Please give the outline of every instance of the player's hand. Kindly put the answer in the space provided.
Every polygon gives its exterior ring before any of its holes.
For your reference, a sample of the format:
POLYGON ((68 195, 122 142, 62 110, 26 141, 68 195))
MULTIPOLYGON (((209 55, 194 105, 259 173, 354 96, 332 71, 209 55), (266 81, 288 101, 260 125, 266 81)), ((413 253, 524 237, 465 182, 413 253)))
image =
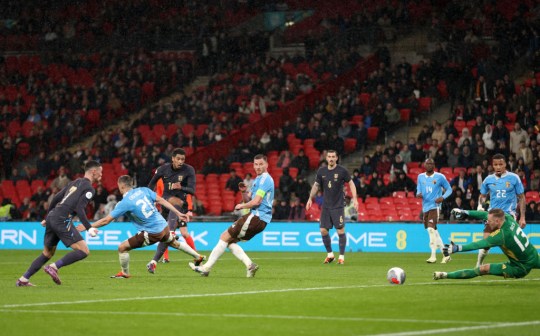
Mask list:
POLYGON ((422 196, 422 193, 419 193, 417 194, 416 195, 417 198, 422 198, 423 194, 422 196))
POLYGON ((76 228, 78 232, 82 232, 87 230, 85 226, 82 224, 80 224, 76 226, 76 228))
POLYGON ((352 200, 354 209, 357 211, 358 211, 358 207, 359 203, 358 205, 358 200, 357 198, 353 198, 352 200))
POLYGON ((519 225, 521 229, 524 229, 526 225, 526 220, 524 216, 522 216, 519 221, 519 225))
POLYGON ((192 211, 188 211, 186 214, 188 219, 186 222, 189 222, 193 216, 193 215, 192 211))
POLYGON ((311 207, 312 205, 312 201, 311 199, 308 199, 307 203, 306 201, 306 208, 308 211, 311 207))
POLYGON ((42 227, 45 227, 46 225, 46 220, 42 220, 41 223, 42 227))
POLYGON ((442 197, 438 197, 435 201, 435 203, 439 204, 443 202, 444 200, 444 198, 442 197))
POLYGON ((188 222, 189 220, 189 216, 186 214, 178 212, 177 217, 178 215, 178 222, 180 223, 182 221, 188 222))
POLYGON ((236 205, 234 209, 237 210, 242 210, 243 208, 244 203, 240 203, 236 205))
POLYGON ((174 182, 176 183, 172 183, 171 188, 174 189, 180 190, 182 187, 181 188, 181 183, 179 182, 174 182))
POLYGON ((458 252, 460 252, 462 248, 461 249, 461 245, 457 245, 452 242, 454 241, 451 241, 451 244, 445 244, 443 248, 443 254, 446 258, 447 257, 451 254, 458 252))
POLYGON ((468 214, 466 210, 464 210, 457 208, 455 208, 451 210, 451 213, 456 219, 461 220, 467 218, 468 214))
POLYGON ((484 207, 482 203, 479 203, 477 207, 477 210, 480 211, 485 211, 484 207))

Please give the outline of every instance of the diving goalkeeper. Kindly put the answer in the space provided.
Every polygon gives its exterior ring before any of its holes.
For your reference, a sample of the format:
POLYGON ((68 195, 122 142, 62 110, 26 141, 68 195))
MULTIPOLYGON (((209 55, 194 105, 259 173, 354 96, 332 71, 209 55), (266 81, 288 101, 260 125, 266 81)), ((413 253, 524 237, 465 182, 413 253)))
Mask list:
POLYGON ((504 254, 508 257, 509 261, 504 263, 484 264, 473 269, 467 269, 451 272, 434 272, 433 276, 434 280, 445 279, 467 279, 485 275, 490 275, 503 276, 506 278, 520 278, 524 277, 534 268, 540 268, 540 261, 538 253, 536 249, 529 241, 526 235, 512 216, 504 213, 501 209, 494 208, 488 212, 456 209, 452 209, 452 213, 458 219, 463 219, 470 217, 475 219, 486 220, 486 224, 494 230, 487 238, 466 245, 446 244, 443 250, 443 254, 447 256, 453 253, 475 250, 496 246, 500 247, 504 254))

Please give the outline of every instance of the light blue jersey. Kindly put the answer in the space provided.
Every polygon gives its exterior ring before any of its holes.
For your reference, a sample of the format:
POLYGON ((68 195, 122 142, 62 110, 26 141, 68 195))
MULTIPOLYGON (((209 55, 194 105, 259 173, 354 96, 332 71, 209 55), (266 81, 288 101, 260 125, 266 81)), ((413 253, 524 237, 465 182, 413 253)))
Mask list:
POLYGON ((422 173, 418 175, 417 184, 417 190, 416 194, 422 194, 422 210, 424 213, 430 210, 435 209, 440 209, 441 205, 436 203, 435 200, 441 196, 445 199, 449 197, 452 193, 452 189, 449 183, 444 175, 435 171, 430 177, 426 173, 422 173), (444 194, 442 193, 444 188, 444 194))
POLYGON ((250 212, 259 217, 263 222, 270 223, 272 216, 272 206, 274 199, 274 181, 272 177, 266 172, 256 177, 256 178, 251 189, 252 200, 257 194, 262 198, 262 202, 259 206, 251 208, 250 212))
POLYGON ((489 210, 495 208, 501 209, 505 212, 514 216, 516 212, 517 204, 517 196, 524 193, 524 187, 518 175, 511 172, 507 172, 498 177, 494 174, 487 176, 484 180, 479 191, 483 195, 489 195, 490 199, 490 203, 489 210))
POLYGON ((156 197, 156 193, 147 187, 141 187, 132 189, 125 194, 122 200, 115 207, 110 214, 115 219, 125 214, 134 224, 138 231, 145 231, 154 234, 162 232, 167 225, 166 221, 158 211, 154 204, 156 197))

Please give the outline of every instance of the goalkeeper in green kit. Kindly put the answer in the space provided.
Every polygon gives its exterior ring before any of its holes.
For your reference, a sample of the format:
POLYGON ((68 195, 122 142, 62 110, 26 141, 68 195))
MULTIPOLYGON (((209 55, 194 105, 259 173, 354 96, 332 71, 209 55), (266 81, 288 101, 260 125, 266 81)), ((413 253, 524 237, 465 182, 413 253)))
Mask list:
POLYGON ((465 245, 446 244, 443 250, 443 254, 447 256, 453 253, 469 251, 498 246, 502 249, 503 253, 508 257, 509 261, 504 263, 500 263, 484 264, 473 269, 466 269, 453 272, 434 272, 433 276, 434 280, 445 279, 467 279, 485 275, 491 275, 502 276, 506 278, 520 278, 524 277, 534 268, 540 268, 540 259, 537 250, 529 241, 526 235, 512 216, 504 213, 503 210, 495 208, 488 211, 478 211, 455 209, 451 211, 457 219, 463 219, 470 217, 475 219, 486 220, 486 224, 494 230, 487 238, 465 245))

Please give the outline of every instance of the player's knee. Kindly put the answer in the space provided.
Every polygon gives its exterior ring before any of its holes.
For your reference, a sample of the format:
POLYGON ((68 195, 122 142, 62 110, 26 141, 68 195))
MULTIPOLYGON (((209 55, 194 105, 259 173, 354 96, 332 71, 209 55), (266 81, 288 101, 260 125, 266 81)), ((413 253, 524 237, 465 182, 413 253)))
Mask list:
POLYGON ((169 203, 170 203, 176 207, 181 207, 184 203, 180 198, 176 197, 171 197, 168 199, 169 203))

